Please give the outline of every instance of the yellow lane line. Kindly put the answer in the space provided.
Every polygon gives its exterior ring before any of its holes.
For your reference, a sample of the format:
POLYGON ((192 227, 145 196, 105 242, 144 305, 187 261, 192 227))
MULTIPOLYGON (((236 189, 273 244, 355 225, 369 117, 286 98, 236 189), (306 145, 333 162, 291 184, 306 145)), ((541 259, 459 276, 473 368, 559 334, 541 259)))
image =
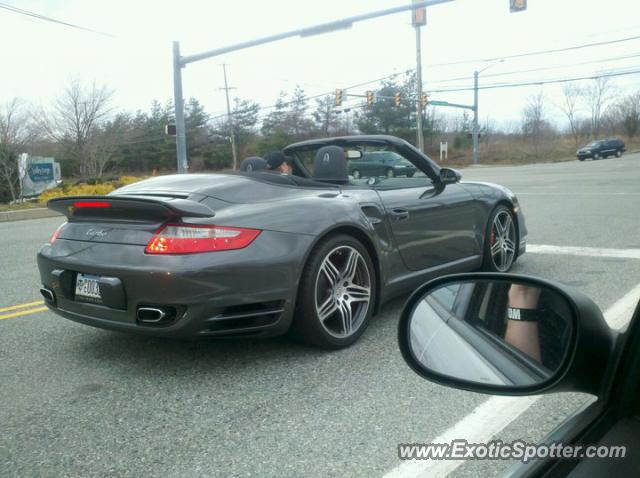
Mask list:
POLYGON ((38 301, 11 306, 2 308, 0 308, 0 313, 23 308, 39 305, 43 304, 45 302, 41 300, 39 301, 38 301))
POLYGON ((31 314, 43 311, 48 310, 48 307, 44 306, 46 307, 41 307, 33 309, 19 311, 3 315, 0 315, 0 320, 20 316, 31 314))

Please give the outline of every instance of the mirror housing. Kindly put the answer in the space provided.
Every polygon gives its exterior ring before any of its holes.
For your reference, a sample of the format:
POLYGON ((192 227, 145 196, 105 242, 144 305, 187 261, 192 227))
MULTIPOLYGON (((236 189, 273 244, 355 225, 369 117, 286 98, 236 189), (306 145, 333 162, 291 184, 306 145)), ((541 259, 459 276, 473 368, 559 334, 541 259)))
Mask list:
POLYGON ((441 168, 439 171, 439 180, 440 184, 444 185, 457 183, 461 180, 462 176, 457 170, 449 168, 441 168))
MULTIPOLYGON (((598 395, 606 384, 606 372, 613 358, 617 332, 609 328, 599 308, 586 296, 565 286, 538 278, 512 274, 472 273, 446 276, 429 282, 414 292, 405 305, 399 325, 399 345, 404 360, 416 373, 428 380, 447 386, 476 392, 501 395, 528 395, 569 391, 588 393, 598 395), (496 281, 516 283, 552 292, 563 300, 570 309, 571 334, 564 357, 554 372, 543 381, 518 384, 501 384, 473 381, 434 370, 417 358, 412 347, 411 324, 415 309, 432 292, 447 286, 475 281, 496 281)), ((451 359, 452 350, 442 349, 434 353, 440 354, 441 364, 451 359)))

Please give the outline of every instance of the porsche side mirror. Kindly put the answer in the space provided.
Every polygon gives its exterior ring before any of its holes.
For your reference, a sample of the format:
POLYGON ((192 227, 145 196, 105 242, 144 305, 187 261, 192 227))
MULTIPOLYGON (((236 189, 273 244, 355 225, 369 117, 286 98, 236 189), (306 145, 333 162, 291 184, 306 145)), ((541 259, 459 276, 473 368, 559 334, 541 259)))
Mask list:
POLYGON ((453 169, 447 168, 441 168, 439 172, 439 177, 440 183, 444 185, 449 184, 453 184, 459 182, 461 179, 461 174, 457 171, 453 169))
POLYGON ((412 369, 426 379, 456 388, 491 394, 523 395, 562 391, 575 391, 597 394, 603 385, 607 365, 612 358, 616 334, 607 324, 597 306, 583 294, 542 279, 510 274, 487 274, 475 273, 453 275, 431 281, 416 291, 406 304, 399 326, 399 342, 403 358, 412 369))

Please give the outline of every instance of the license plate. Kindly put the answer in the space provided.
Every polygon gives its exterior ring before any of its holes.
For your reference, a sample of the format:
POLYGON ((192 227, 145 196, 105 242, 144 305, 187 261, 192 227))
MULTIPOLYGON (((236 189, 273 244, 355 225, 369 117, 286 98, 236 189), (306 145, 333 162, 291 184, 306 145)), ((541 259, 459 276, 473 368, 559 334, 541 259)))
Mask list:
POLYGON ((99 276, 90 275, 78 273, 76 279, 75 295, 78 300, 86 300, 94 302, 102 302, 102 299, 99 286, 99 276))

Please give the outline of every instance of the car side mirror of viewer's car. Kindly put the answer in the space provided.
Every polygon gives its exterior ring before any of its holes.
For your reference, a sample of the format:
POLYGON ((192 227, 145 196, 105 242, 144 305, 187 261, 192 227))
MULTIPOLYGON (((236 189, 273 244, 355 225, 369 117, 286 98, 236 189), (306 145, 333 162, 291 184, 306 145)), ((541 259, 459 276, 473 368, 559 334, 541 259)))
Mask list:
POLYGON ((448 184, 452 184, 456 183, 460 181, 462 176, 459 172, 453 169, 447 168, 441 168, 439 171, 439 179, 440 183, 444 185, 448 184))
POLYGON ((452 275, 436 279, 419 288, 409 299, 403 311, 399 326, 399 344, 404 359, 411 368, 425 379, 456 388, 485 393, 507 395, 525 395, 564 391, 578 391, 597 395, 604 385, 607 367, 613 356, 616 334, 607 324, 599 308, 586 296, 563 286, 542 279, 519 275, 471 273, 452 275))

